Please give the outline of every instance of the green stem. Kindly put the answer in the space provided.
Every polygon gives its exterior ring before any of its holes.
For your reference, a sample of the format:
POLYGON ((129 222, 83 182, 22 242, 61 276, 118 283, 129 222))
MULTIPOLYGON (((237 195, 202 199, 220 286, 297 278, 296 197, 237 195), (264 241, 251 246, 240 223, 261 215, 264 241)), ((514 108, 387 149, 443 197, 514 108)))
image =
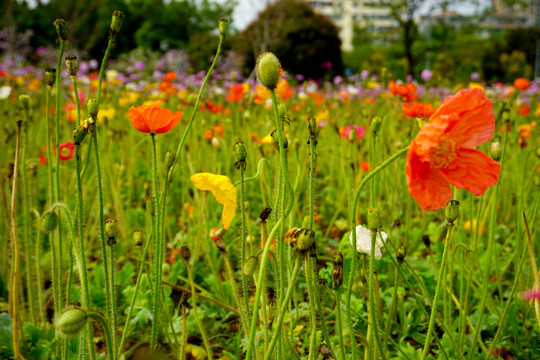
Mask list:
MULTIPOLYGON (((116 296, 115 271, 114 248, 115 244, 111 243, 109 246, 109 250, 110 254, 109 258, 110 264, 109 263, 110 275, 109 280, 110 282, 109 287, 110 291, 111 309, 111 314, 110 323, 111 329, 112 347, 115 351, 118 349, 117 338, 117 315, 116 296)), ((117 357, 116 353, 113 353, 115 360, 117 357)))
POLYGON ((368 286, 369 290, 369 301, 370 305, 369 307, 371 316, 373 332, 373 337, 379 352, 382 358, 385 359, 385 352, 380 339, 378 319, 376 315, 376 310, 375 293, 374 295, 375 287, 375 272, 374 263, 377 229, 373 229, 371 235, 371 248, 369 260, 369 282, 368 286))
POLYGON ((447 253, 451 236, 450 237, 453 227, 453 223, 447 223, 447 231, 444 248, 443 255, 441 262, 436 290, 435 295, 433 300, 429 324, 423 351, 421 356, 421 360, 426 359, 430 343, 431 338, 431 334, 433 331, 435 320, 437 308, 437 302, 440 292, 442 281, 443 276, 445 272, 444 270, 446 258, 447 253))
MULTIPOLYGON (((353 249, 357 249, 356 226, 356 209, 360 194, 364 186, 369 181, 377 174, 397 159, 408 151, 408 146, 398 151, 376 168, 372 164, 372 169, 361 181, 355 193, 353 201, 350 207, 350 221, 353 249)), ((354 330, 352 325, 351 306, 351 300, 356 264, 356 251, 353 251, 351 262, 351 268, 348 280, 346 300, 347 316, 351 340, 352 358, 356 360, 356 348, 354 334, 354 330)))
POLYGON ((87 314, 89 318, 93 318, 99 320, 102 325, 104 332, 106 340, 107 348, 107 359, 110 360, 114 360, 114 349, 112 345, 112 342, 110 330, 106 320, 102 315, 96 312, 88 312, 87 314))
MULTIPOLYGON (((136 299, 144 270, 144 267, 149 246, 151 242, 149 236, 144 247, 142 256, 141 257, 139 270, 136 282, 134 291, 132 296, 125 321, 124 329, 122 335, 119 348, 118 349, 119 356, 122 353, 127 336, 128 332, 128 325, 129 325, 136 299)), ((153 230, 152 228, 151 232, 152 234, 153 230)))
POLYGON ((222 253, 231 285, 231 289, 235 303, 238 309, 240 316, 242 327, 244 330, 246 338, 248 337, 249 331, 247 310, 244 307, 239 297, 239 292, 238 288, 236 284, 236 280, 230 258, 227 253, 222 253))
POLYGON ((272 229, 269 235, 260 258, 261 262, 259 271, 259 275, 256 288, 256 294, 254 300, 252 315, 252 319, 250 327, 250 332, 248 344, 247 354, 245 359, 250 360, 253 349, 259 306, 260 299, 263 286, 262 285, 265 275, 265 271, 270 245, 280 225, 284 218, 280 218, 276 223, 272 229))
POLYGON ((159 212, 159 198, 157 172, 157 154, 155 138, 155 133, 151 133, 153 157, 153 179, 155 202, 155 217, 156 217, 154 229, 155 256, 154 257, 154 288, 152 306, 152 311, 153 317, 151 335, 151 348, 154 349, 156 345, 157 327, 159 313, 161 281, 162 266, 161 259, 161 250, 162 246, 159 234, 160 215, 159 212))
MULTIPOLYGON (((46 323, 45 308, 43 300, 42 287, 41 271, 40 266, 41 254, 40 250, 41 248, 39 231, 36 231, 35 245, 34 248, 35 265, 37 286, 37 292, 39 312, 40 324, 42 327, 46 323)), ((36 230, 40 228, 41 221, 41 217, 39 213, 33 208, 33 212, 36 218, 36 224, 35 222, 36 230)), ((53 290, 53 296, 54 294, 54 288, 53 290)))
MULTIPOLYGON (((240 165, 241 181, 241 242, 241 267, 245 266, 246 258, 246 221, 245 198, 244 173, 245 171, 245 163, 240 165)), ((246 332, 246 336, 249 332, 247 317, 249 319, 250 313, 248 298, 247 285, 246 279, 242 270, 241 274, 242 282, 242 289, 244 301, 245 313, 246 317, 244 325, 246 332)), ((233 276, 230 281, 234 280, 233 276)), ((240 306, 238 310, 241 310, 240 306)))
POLYGON ((315 302, 313 294, 314 290, 313 288, 314 284, 312 282, 312 276, 310 276, 311 270, 309 259, 309 255, 305 255, 305 270, 306 282, 308 293, 309 304, 310 316, 310 323, 311 329, 308 358, 310 360, 317 354, 317 350, 315 350, 316 344, 317 318, 316 315, 315 302))
MULTIPOLYGON (((212 360, 213 356, 212 357, 212 352, 208 338, 204 329, 204 326, 201 321, 198 315, 197 310, 196 300, 196 296, 192 296, 192 305, 193 313, 200 331, 207 354, 209 360, 212 360)), ((192 294, 195 294, 195 290, 193 276, 191 267, 189 263, 187 263, 187 269, 190 282, 191 290, 192 294)))
POLYGON ((18 303, 19 305, 18 294, 19 270, 19 247, 17 231, 16 206, 19 165, 20 136, 21 130, 21 122, 17 121, 17 130, 15 154, 11 202, 11 219, 10 223, 13 251, 13 261, 12 268, 11 290, 12 328, 12 338, 13 350, 16 358, 24 360, 19 347, 19 335, 20 331, 19 326, 18 303))
POLYGON ((315 256, 312 259, 312 265, 315 271, 311 272, 313 278, 314 290, 314 296, 318 311, 324 338, 333 358, 335 358, 335 354, 333 348, 332 342, 328 332, 328 330, 325 319, 323 308, 321 302, 321 296, 319 290, 319 285, 318 278, 316 270, 317 265, 315 256))
MULTIPOLYGON (((281 327, 288 305, 290 299, 295 285, 299 270, 300 266, 301 255, 297 253, 297 256, 293 270, 292 274, 292 278, 287 289, 283 303, 281 305, 280 312, 276 324, 269 346, 268 350, 265 355, 264 360, 268 360, 272 357, 273 349, 276 344, 278 337, 282 332, 281 327)), ((249 356, 245 358, 249 360, 249 356)))
POLYGON ((339 341, 340 349, 341 349, 340 356, 340 360, 344 360, 346 354, 344 345, 343 334, 342 320, 341 313, 341 298, 340 289, 341 288, 337 287, 336 292, 336 306, 337 314, 336 312, 337 320, 336 322, 337 326, 337 333, 339 341))
POLYGON ((182 320, 182 332, 181 336, 180 353, 180 360, 185 360, 186 357, 185 352, 186 345, 187 341, 187 309, 182 305, 181 304, 182 320))
MULTIPOLYGON (((490 273, 493 251, 495 232, 495 225, 497 210, 498 191, 501 181, 508 135, 508 124, 507 124, 501 158, 501 167, 500 165, 501 172, 498 180, 493 189, 493 201, 491 205, 491 212, 488 243, 487 248, 487 262, 486 267, 484 270, 484 274, 481 299, 480 302, 480 306, 478 310, 478 320, 475 333, 474 333, 470 349, 475 349, 476 343, 478 340, 479 334, 482 327, 482 322, 487 298, 490 279, 490 273)), ((472 359, 473 351, 471 350, 467 359, 472 359)), ((477 228, 481 225, 477 222, 477 228)))
MULTIPOLYGON (((79 270, 79 275, 81 279, 82 291, 82 306, 85 308, 90 308, 91 306, 88 283, 84 240, 83 223, 83 201, 82 182, 80 174, 80 145, 76 144, 75 147, 76 174, 77 194, 77 213, 78 219, 77 223, 78 229, 78 242, 80 267, 79 270)), ((93 340, 93 332, 90 324, 87 331, 88 333, 88 345, 91 359, 95 359, 93 340)))

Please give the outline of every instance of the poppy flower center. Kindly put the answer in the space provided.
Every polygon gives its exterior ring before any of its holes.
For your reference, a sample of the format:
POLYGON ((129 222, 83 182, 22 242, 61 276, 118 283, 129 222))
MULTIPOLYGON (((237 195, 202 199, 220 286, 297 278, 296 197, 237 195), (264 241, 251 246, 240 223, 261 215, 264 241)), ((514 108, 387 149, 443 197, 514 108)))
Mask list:
POLYGON ((70 154, 70 149, 69 149, 66 147, 60 149, 60 153, 62 157, 68 157, 70 154))
POLYGON ((455 140, 448 136, 443 135, 439 140, 438 146, 430 151, 429 155, 431 166, 436 169, 446 168, 449 164, 453 162, 456 157, 456 145, 455 140))

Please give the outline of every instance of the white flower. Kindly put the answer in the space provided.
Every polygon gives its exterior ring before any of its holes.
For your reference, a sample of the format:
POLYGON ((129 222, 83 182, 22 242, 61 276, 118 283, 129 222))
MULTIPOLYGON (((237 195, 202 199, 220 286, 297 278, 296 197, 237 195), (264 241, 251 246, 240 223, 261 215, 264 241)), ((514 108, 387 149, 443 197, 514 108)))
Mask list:
MULTIPOLYGON (((371 231, 359 224, 356 228, 356 247, 358 252, 363 253, 369 255, 371 254, 371 231)), ((382 257, 382 253, 380 249, 384 246, 384 242, 386 242, 388 235, 384 232, 380 230, 380 235, 378 232, 376 239, 376 244, 374 258, 379 261, 382 257), (381 236, 382 238, 383 241, 381 241, 381 236)), ((352 247, 353 245, 353 237, 351 232, 350 237, 350 241, 352 247)))
POLYGON ((0 89, 0 100, 6 99, 10 96, 12 89, 10 86, 1 86, 0 89))

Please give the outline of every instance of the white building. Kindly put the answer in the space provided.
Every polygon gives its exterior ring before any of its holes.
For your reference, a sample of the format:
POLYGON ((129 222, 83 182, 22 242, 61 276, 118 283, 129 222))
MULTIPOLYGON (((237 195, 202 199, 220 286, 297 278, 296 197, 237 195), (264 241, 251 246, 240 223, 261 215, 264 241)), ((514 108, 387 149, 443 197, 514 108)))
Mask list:
POLYGON ((355 26, 359 26, 364 28, 371 33, 386 33, 396 28, 397 24, 390 14, 389 8, 383 5, 383 1, 377 0, 303 0, 311 5, 316 12, 328 17, 334 21, 339 30, 339 35, 342 42, 342 51, 349 51, 353 49, 353 39, 355 26))

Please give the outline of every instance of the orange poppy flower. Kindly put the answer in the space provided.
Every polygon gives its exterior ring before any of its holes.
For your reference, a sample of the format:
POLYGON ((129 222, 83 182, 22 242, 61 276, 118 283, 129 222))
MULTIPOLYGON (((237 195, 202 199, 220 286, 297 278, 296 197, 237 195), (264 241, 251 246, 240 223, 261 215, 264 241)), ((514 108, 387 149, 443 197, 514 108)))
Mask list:
POLYGON ((425 103, 415 102, 411 104, 402 104, 402 110, 407 116, 415 118, 418 117, 428 118, 432 116, 436 109, 433 109, 431 103, 425 103))
POLYGON ((525 90, 529 89, 530 85, 530 81, 528 79, 524 78, 520 77, 522 78, 517 78, 514 82, 514 87, 517 89, 525 91, 525 90))
POLYGON ((408 189, 411 195, 424 210, 432 210, 442 208, 452 197, 451 184, 458 188, 465 189, 478 196, 484 193, 488 187, 496 184, 498 180, 500 171, 500 164, 496 162, 483 153, 473 148, 491 139, 494 133, 495 121, 492 102, 477 89, 471 90, 463 89, 453 96, 447 97, 443 103, 437 110, 411 143, 409 147, 405 169, 408 189))
POLYGON ((395 96, 399 96, 404 102, 412 102, 419 98, 416 93, 417 89, 413 83, 407 83, 406 85, 396 84, 394 80, 391 80, 389 84, 389 89, 391 93, 395 96))
POLYGON ((177 76, 175 72, 173 71, 166 73, 163 79, 164 81, 168 81, 170 82, 175 80, 177 76))
POLYGON ((173 129, 178 124, 182 117, 182 113, 178 111, 174 113, 170 110, 157 105, 144 105, 136 107, 132 106, 129 110, 129 119, 133 126, 139 131, 145 133, 165 133, 173 129))

